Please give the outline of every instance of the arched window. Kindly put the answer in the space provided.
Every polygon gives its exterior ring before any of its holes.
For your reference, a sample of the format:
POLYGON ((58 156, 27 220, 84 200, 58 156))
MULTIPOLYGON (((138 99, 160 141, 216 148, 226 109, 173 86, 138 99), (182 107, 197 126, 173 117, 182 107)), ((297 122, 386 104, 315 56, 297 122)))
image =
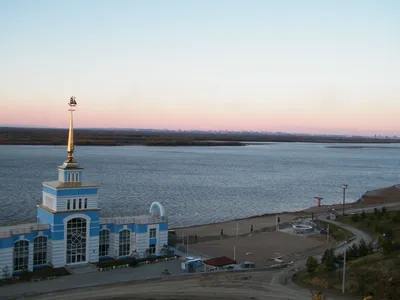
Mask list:
POLYGON ((67 250, 66 256, 67 264, 73 263, 86 262, 87 240, 87 223, 86 219, 77 217, 72 219, 67 222, 67 231, 66 252, 67 250))
POLYGON ((79 174, 77 171, 76 175, 75 180, 76 178, 76 182, 79 182, 79 174))
POLYGON ((29 242, 24 240, 19 240, 21 241, 17 241, 14 245, 13 258, 14 262, 14 266, 13 267, 14 271, 21 271, 26 270, 28 269, 29 255, 29 242))
POLYGON ((110 247, 110 231, 108 230, 100 230, 99 235, 99 256, 101 257, 110 255, 109 251, 110 247))
POLYGON ((126 229, 123 230, 119 232, 119 256, 126 256, 130 254, 130 230, 126 229))
POLYGON ((75 182, 75 173, 72 173, 72 182, 75 182))
POLYGON ((47 263, 47 237, 41 236, 34 238, 34 248, 33 253, 34 251, 33 260, 33 265, 43 265, 47 263))
POLYGON ((71 173, 68 173, 68 182, 71 182, 71 173))

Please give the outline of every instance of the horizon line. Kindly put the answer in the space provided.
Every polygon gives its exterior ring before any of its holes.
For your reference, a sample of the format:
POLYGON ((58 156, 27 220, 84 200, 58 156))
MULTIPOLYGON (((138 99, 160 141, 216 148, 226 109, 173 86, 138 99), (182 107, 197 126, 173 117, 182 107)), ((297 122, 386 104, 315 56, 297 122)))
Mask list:
MULTIPOLYGON (((213 129, 184 129, 152 128, 143 128, 121 127, 75 127, 76 130, 82 129, 93 130, 123 130, 140 131, 144 131, 185 132, 196 132, 219 133, 241 133, 264 134, 297 135, 322 136, 331 136, 354 137, 373 137, 377 138, 381 137, 386 138, 397 138, 397 135, 373 135, 351 134, 329 133, 315 133, 293 132, 278 131, 258 130, 243 130, 213 129)), ((0 128, 23 128, 46 129, 61 129, 68 130, 68 127, 48 127, 44 126, 24 125, 0 125, 0 128)))

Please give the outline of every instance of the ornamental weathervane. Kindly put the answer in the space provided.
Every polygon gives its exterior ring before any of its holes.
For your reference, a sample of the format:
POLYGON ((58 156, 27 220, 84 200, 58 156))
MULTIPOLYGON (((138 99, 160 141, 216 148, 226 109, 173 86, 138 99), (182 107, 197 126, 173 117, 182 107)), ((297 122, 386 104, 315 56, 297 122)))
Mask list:
POLYGON ((74 109, 73 108, 77 106, 77 101, 76 103, 75 97, 71 97, 69 102, 68 104, 70 107, 69 111, 71 112, 70 115, 70 123, 69 130, 68 143, 67 150, 68 154, 68 158, 67 162, 72 163, 73 161, 74 147, 74 143, 73 124, 73 113, 74 109))

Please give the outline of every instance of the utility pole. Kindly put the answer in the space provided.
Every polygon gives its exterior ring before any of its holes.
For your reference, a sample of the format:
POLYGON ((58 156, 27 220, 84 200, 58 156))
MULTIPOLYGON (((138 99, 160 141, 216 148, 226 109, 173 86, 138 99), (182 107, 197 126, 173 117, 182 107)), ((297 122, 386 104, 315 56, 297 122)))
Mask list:
POLYGON ((236 225, 236 237, 238 237, 239 231, 239 223, 237 220, 236 225))
POLYGON ((328 222, 327 227, 327 244, 329 244, 329 225, 330 225, 328 222))
POLYGON ((344 184, 342 185, 343 193, 343 200, 342 213, 343 217, 345 214, 345 197, 346 189, 348 188, 348 184, 344 184))
POLYGON ((345 293, 346 274, 346 260, 347 244, 348 242, 346 232, 341 229, 338 230, 342 231, 345 237, 344 253, 343 255, 344 259, 343 264, 343 276, 342 289, 342 293, 345 293))

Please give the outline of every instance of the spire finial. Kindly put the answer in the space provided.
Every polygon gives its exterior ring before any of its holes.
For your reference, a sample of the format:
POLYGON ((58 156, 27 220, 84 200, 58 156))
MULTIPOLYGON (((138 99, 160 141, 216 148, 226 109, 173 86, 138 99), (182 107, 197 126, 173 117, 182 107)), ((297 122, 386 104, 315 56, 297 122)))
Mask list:
POLYGON ((72 108, 76 107, 77 103, 75 99, 75 97, 71 97, 69 102, 68 104, 70 107, 69 112, 70 110, 70 123, 69 130, 68 143, 67 150, 68 154, 68 158, 67 162, 73 162, 74 144, 73 124, 73 113, 74 109, 72 108))

